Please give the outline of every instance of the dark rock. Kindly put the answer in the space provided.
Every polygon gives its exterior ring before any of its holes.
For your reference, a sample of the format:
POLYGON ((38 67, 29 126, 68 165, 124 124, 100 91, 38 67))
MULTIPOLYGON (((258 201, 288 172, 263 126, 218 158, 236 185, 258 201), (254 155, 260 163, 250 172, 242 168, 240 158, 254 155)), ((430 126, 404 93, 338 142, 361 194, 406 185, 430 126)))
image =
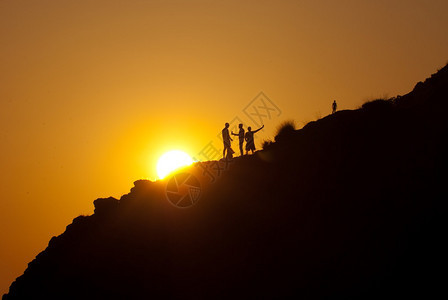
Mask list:
POLYGON ((95 206, 94 212, 95 214, 100 215, 108 214, 114 211, 118 208, 119 204, 119 200, 116 199, 112 197, 108 197, 110 198, 100 198, 94 201, 94 208, 95 206))

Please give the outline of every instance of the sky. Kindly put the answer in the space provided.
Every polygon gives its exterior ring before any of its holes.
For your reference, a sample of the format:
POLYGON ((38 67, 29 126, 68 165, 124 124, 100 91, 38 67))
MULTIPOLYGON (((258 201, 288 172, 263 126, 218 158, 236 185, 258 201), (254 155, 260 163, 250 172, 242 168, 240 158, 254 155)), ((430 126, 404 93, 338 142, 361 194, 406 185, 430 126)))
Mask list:
POLYGON ((368 100, 405 94, 448 62, 447 1, 393 0, 249 1, 143 0, 0 0, 0 194, 0 294, 5 293, 12 281, 26 269, 27 263, 46 247, 51 237, 62 233, 74 217, 93 213, 93 199, 126 194, 137 179, 156 179, 156 160, 167 150, 180 149, 200 160, 206 160, 202 150, 211 146, 222 152, 222 144, 218 137, 226 121, 234 125, 240 122, 255 129, 263 123, 266 127, 257 134, 256 145, 260 150, 262 141, 272 139, 279 124, 286 120, 294 120, 298 127, 330 114, 332 101, 336 99, 339 109, 356 109, 368 100))

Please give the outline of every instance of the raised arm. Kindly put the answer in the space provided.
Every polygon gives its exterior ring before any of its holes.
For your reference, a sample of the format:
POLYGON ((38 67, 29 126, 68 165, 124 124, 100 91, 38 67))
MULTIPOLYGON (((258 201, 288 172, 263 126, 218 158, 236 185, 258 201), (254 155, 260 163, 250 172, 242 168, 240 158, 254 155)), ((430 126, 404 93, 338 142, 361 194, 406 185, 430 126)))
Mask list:
POLYGON ((264 128, 264 125, 261 125, 263 126, 258 129, 252 132, 254 132, 255 133, 259 131, 264 128))
POLYGON ((233 131, 230 133, 235 136, 238 136, 238 134, 233 133, 233 131))

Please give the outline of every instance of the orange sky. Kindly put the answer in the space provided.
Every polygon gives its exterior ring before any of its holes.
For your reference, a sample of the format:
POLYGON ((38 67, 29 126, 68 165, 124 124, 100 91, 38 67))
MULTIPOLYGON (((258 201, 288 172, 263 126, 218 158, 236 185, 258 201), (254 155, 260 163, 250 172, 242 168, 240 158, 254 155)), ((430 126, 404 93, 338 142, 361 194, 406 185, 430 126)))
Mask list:
POLYGON ((51 236, 60 234, 76 215, 93 213, 92 201, 99 197, 119 196, 129 191, 135 179, 156 177, 155 166, 158 157, 165 151, 178 148, 194 156, 210 142, 221 148, 217 137, 225 122, 239 116, 248 125, 252 124, 243 110, 262 91, 282 112, 265 119, 266 128, 259 133, 258 148, 262 139, 273 137, 277 124, 286 119, 294 119, 300 127, 306 122, 328 114, 332 100, 337 99, 340 108, 354 109, 370 98, 406 93, 448 61, 447 1, 388 0, 362 1, 246 1, 54 0, 0 0, 0 159, 1 169, 0 192, 0 294, 4 293, 14 278, 21 274, 37 253, 45 248, 51 236))

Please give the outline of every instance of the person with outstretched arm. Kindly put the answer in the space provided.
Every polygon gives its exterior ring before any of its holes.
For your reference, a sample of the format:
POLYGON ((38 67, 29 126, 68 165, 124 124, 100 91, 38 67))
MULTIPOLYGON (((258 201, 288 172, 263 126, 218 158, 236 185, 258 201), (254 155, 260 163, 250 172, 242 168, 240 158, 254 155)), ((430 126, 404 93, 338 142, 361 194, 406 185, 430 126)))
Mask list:
POLYGON ((245 137, 245 130, 243 128, 243 124, 240 123, 239 126, 239 132, 238 134, 231 132, 232 135, 240 137, 239 138, 239 147, 240 151, 242 157, 243 155, 243 145, 245 137))
POLYGON ((255 149, 254 138, 254 134, 264 128, 264 125, 258 129, 254 131, 251 131, 251 127, 248 127, 248 131, 245 135, 246 145, 246 155, 248 154, 249 150, 251 150, 253 155, 255 149))

